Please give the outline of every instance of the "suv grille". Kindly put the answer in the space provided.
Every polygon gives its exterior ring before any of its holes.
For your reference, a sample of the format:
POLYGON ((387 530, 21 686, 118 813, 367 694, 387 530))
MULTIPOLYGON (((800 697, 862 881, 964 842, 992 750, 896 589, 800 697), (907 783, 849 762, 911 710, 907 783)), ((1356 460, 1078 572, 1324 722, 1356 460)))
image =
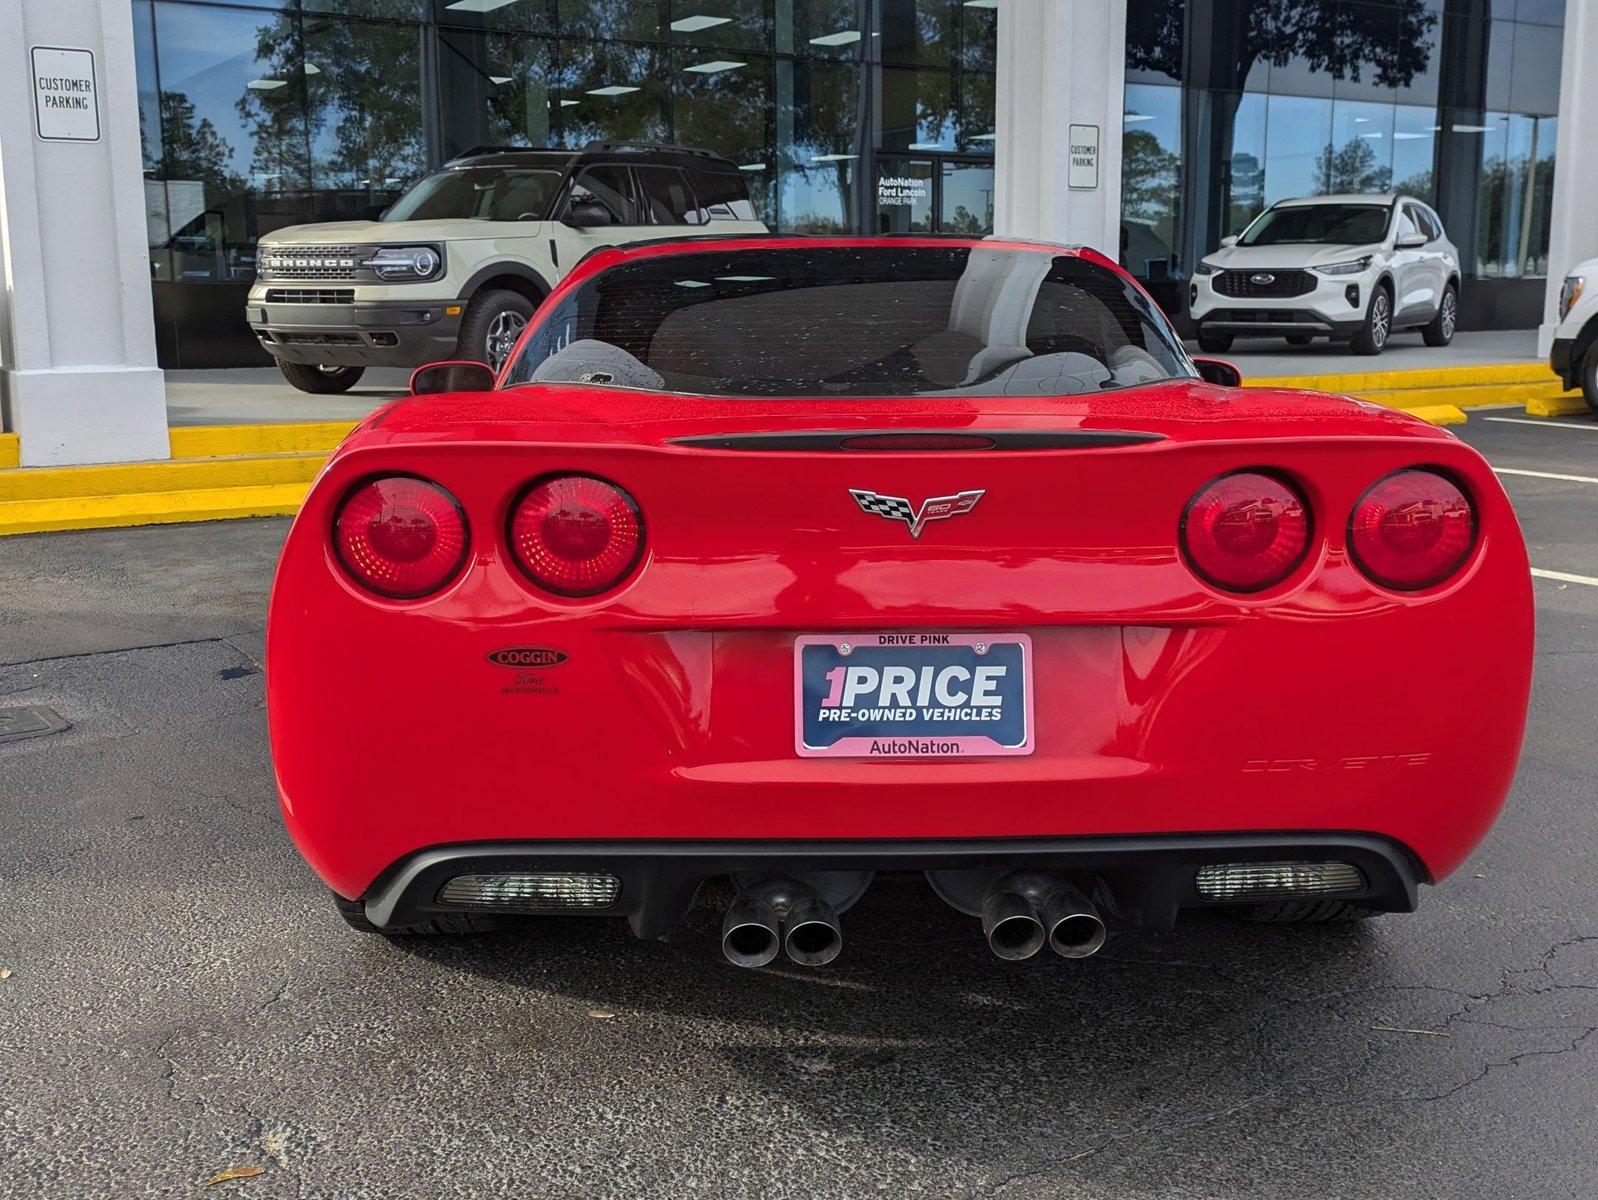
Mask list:
POLYGON ((356 265, 370 253, 371 247, 347 245, 307 245, 303 246, 271 247, 262 250, 259 264, 261 274, 272 278, 318 280, 348 280, 353 278, 356 265))
POLYGON ((304 304, 342 304, 353 303, 355 290, 346 288, 267 288, 264 299, 269 303, 304 304))
POLYGON ((1214 290, 1223 295, 1236 298, 1280 298, 1301 296, 1315 290, 1316 284, 1314 276, 1303 270, 1230 270, 1218 274, 1213 282, 1214 290))

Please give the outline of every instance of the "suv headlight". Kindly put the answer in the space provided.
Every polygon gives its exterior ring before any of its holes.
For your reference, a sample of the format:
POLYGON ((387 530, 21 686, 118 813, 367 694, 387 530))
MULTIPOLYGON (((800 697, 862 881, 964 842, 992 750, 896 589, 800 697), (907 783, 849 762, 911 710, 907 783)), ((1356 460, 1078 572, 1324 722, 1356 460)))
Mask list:
POLYGON ((1194 268, 1194 274, 1198 276, 1208 276, 1218 273, 1222 268, 1216 266, 1205 260, 1200 260, 1194 268))
POLYGON ((365 261, 364 265, 383 280, 414 281, 429 279, 438 273, 442 261, 438 252, 430 246, 394 246, 381 248, 365 261))
POLYGON ((1368 255, 1357 259, 1316 266, 1312 269, 1321 274, 1335 276, 1343 276, 1360 274, 1369 268, 1373 257, 1368 255))
POLYGON ((1581 297, 1585 282, 1584 276, 1573 276, 1565 277, 1561 290, 1559 302, 1559 319, 1562 321, 1574 307, 1581 297))

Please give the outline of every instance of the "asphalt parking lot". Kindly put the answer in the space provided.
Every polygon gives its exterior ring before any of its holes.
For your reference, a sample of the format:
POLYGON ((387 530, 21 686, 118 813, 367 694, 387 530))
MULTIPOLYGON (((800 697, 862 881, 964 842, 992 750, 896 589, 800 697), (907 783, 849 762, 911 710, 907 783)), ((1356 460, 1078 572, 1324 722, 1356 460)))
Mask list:
MULTIPOLYGON (((1598 737, 1598 425, 1585 418, 1531 423, 1507 410, 1475 414, 1461 433, 1506 473, 1538 569, 1568 577, 1537 579, 1538 649, 1532 723, 1515 790, 1503 818, 1474 858, 1414 913, 1357 926, 1292 929, 1193 918, 1168 935, 1118 936, 1093 960, 1000 964, 974 926, 917 886, 877 886, 845 919, 845 955, 826 970, 737 971, 719 957, 716 916, 704 910, 665 943, 633 942, 620 922, 563 921, 473 939, 397 945, 348 931, 281 831, 267 752, 259 659, 265 597, 284 520, 0 538, 0 704, 50 704, 73 723, 68 731, 0 747, 0 1194, 54 1197, 225 1195, 261 1197, 611 1196, 820 1197, 1590 1197, 1598 1193, 1598 804, 1598 737), (231 1167, 260 1173, 203 1186, 231 1167)), ((1437 630, 1438 656, 1483 653, 1437 630)))

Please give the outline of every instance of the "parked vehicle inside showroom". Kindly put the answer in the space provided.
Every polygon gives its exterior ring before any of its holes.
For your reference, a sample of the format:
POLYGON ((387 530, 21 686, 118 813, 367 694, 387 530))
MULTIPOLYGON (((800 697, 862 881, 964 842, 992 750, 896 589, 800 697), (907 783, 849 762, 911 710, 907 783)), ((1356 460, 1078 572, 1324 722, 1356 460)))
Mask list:
POLYGON ((1225 352, 1238 337, 1284 337, 1292 345, 1305 345, 1320 337, 1348 343, 1355 354, 1379 355, 1393 333, 1418 328, 1428 346, 1448 346, 1456 332, 1461 271, 1458 253, 1433 209, 1411 196, 1330 195, 1284 200, 1269 207, 1238 236, 1223 239, 1222 248, 1199 262, 1189 286, 1189 312, 1205 352, 1225 352))
POLYGON ((1550 364, 1567 389, 1579 387, 1589 408, 1598 415, 1598 259, 1590 259, 1577 265, 1564 279, 1559 304, 1559 319, 1550 355, 1550 364))
POLYGON ((734 163, 709 151, 637 142, 593 142, 579 152, 486 146, 467 152, 419 181, 377 221, 350 221, 288 227, 261 239, 256 281, 247 298, 247 320, 290 384, 311 393, 339 393, 353 387, 368 366, 414 367, 441 358, 476 359, 498 369, 539 303, 579 261, 599 248, 651 238, 679 238, 696 229, 716 234, 765 232, 751 204, 745 176, 734 163))
POLYGON ((270 606, 266 679, 272 747, 286 826, 353 926, 395 934, 477 929, 509 915, 619 914, 646 938, 671 930, 712 877, 734 881, 721 948, 738 965, 828 962, 842 947, 841 917, 881 872, 923 872, 937 897, 980 922, 1000 958, 1091 955, 1113 929, 1168 929, 1183 909, 1222 908, 1267 920, 1329 920, 1405 910, 1464 861, 1498 815, 1517 763, 1530 685, 1532 606, 1526 548, 1502 487, 1476 450, 1409 415, 1327 395, 1242 387, 1231 364, 1189 357, 1166 319, 1126 272, 1094 251, 1004 240, 774 237, 644 245, 594 255, 554 291, 496 379, 479 363, 442 363, 416 372, 413 395, 375 412, 334 452, 287 536, 270 606))

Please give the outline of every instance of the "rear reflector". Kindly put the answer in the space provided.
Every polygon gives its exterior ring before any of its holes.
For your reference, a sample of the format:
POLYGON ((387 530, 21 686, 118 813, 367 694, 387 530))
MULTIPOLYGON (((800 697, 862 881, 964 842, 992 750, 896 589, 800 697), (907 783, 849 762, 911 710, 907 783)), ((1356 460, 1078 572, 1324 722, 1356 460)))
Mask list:
POLYGON ((338 559, 351 577, 371 591, 390 598, 413 599, 435 592, 455 576, 467 558, 468 532, 464 514, 453 496, 437 484, 412 476, 392 475, 368 480, 356 486, 343 500, 334 521, 333 542, 338 559))
POLYGON ((1367 885, 1362 872, 1352 864, 1340 862, 1307 863, 1301 862, 1209 864, 1197 870, 1196 889, 1201 898, 1212 901, 1243 901, 1291 896, 1330 895, 1362 892, 1367 885))
POLYGON ((1418 590, 1437 585, 1455 574, 1473 549, 1476 533, 1476 515, 1467 496, 1452 480, 1434 470, 1405 469, 1382 478, 1360 498, 1349 523, 1349 545, 1356 564, 1371 580, 1397 590, 1418 590))
POLYGON ((598 909, 613 906, 620 894, 620 880, 613 875, 551 872, 456 876, 447 882, 438 894, 438 903, 450 906, 500 910, 533 911, 598 909))
POLYGON ((514 560, 535 583, 551 592, 572 597, 592 596, 616 586, 631 572, 641 556, 643 545, 643 519, 632 497, 617 486, 599 478, 576 474, 548 477, 534 484, 512 509, 507 537, 514 560))
POLYGON ((1222 590, 1242 593, 1261 591, 1287 579, 1303 561, 1308 551, 1310 528, 1307 505, 1297 491, 1282 479, 1257 471, 1241 471, 1218 478, 1203 487, 1190 501, 1181 523, 1181 543, 1190 565, 1204 579, 1222 590))

